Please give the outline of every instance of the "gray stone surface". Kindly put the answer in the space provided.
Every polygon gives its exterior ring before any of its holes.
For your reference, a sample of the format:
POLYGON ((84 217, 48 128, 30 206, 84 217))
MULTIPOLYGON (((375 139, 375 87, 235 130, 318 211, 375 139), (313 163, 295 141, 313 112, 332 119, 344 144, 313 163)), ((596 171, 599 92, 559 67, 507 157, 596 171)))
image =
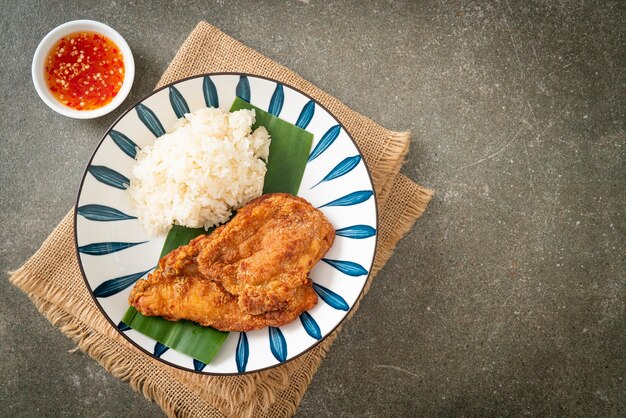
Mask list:
MULTIPOLYGON (((11 1, 2 8, 0 32, 2 55, 0 62, 0 205, 2 212, 0 266, 3 272, 17 268, 34 252, 73 203, 85 164, 104 131, 122 110, 93 121, 76 121, 55 114, 37 97, 30 79, 31 57, 40 39, 56 25, 78 18, 98 19, 116 28, 133 47, 138 75, 126 106, 150 92, 179 46, 201 18, 290 68, 387 128, 413 131, 413 144, 402 173, 439 192, 426 214, 399 245, 393 257, 375 281, 356 316, 346 326, 317 373, 299 409, 298 416, 623 416, 626 406, 625 384, 626 176, 624 115, 626 91, 626 12, 624 2, 515 1, 395 2, 238 2, 120 1, 102 4, 69 0, 65 2, 11 1)), ((159 408, 107 373, 74 345, 38 313, 28 299, 5 279, 0 282, 0 416, 163 416, 159 408)))

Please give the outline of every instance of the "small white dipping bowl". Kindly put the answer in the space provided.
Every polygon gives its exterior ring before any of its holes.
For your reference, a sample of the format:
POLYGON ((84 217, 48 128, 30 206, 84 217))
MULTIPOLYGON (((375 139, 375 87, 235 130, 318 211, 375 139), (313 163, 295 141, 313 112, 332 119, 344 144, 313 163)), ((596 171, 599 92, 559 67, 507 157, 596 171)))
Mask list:
POLYGON ((35 52, 32 64, 32 76, 35 89, 43 101, 53 110, 67 117, 78 119, 88 119, 100 117, 111 112, 121 104, 130 92, 134 80, 135 68, 133 56, 130 48, 122 36, 112 28, 100 22, 89 20, 76 20, 62 24, 48 33, 39 44, 35 52), (53 96, 48 87, 45 75, 45 61, 53 46, 63 37, 75 33, 84 31, 95 32, 103 35, 112 40, 120 49, 124 60, 125 74, 122 86, 118 93, 111 102, 100 108, 92 110, 76 110, 62 104, 53 96))

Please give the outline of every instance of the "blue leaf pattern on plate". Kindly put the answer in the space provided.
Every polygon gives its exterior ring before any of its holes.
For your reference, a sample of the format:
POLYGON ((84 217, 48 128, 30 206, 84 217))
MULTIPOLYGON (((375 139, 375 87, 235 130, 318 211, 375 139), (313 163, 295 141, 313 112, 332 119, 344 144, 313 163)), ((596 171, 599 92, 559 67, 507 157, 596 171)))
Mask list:
POLYGON ((185 114, 190 113, 189 108, 183 96, 174 86, 169 86, 169 98, 172 108, 178 119, 182 118, 185 114))
POLYGON ((282 109, 284 100, 284 93, 282 84, 277 83, 275 90, 271 98, 268 110, 268 114, 269 113, 277 117, 278 117, 282 109))
POLYGON ((359 264, 351 261, 337 260, 332 260, 324 258, 321 260, 332 266, 343 273, 352 276, 360 276, 365 275, 368 273, 366 269, 359 264))
POLYGON ((156 356, 158 358, 162 356, 165 352, 169 350, 170 349, 158 341, 155 345, 154 350, 154 356, 156 356))
POLYGON ((217 91, 215 85, 209 76, 205 76, 203 80, 203 92, 205 103, 207 107, 211 107, 218 108, 219 106, 219 101, 217 91))
POLYGON ((308 312, 303 312, 300 316, 301 323, 308 334, 313 338, 320 340, 321 338, 321 332, 319 327, 317 323, 313 318, 308 312))
POLYGON ((100 182, 109 186, 124 190, 129 187, 130 183, 129 179, 123 175, 107 167, 103 166, 98 166, 90 165, 87 170, 100 182))
POLYGON ((114 142, 123 152, 129 156, 134 159, 136 158, 137 150, 141 148, 133 141, 125 135, 118 131, 111 129, 109 133, 110 136, 114 142))
POLYGON ((341 129, 340 125, 335 125, 328 130, 322 137, 313 150, 309 156, 308 161, 311 162, 325 151, 337 138, 339 134, 341 129))
POLYGON ((131 329, 132 328, 123 322, 119 322, 119 324, 117 326, 118 329, 123 332, 131 329))
POLYGON ((94 243, 78 247, 78 251, 84 254, 93 255, 97 255, 97 256, 110 254, 116 252, 132 247, 136 245, 142 244, 149 241, 144 241, 142 242, 106 242, 94 243))
POLYGON ((305 130, 314 115, 315 109, 315 104, 313 100, 310 100, 303 108, 297 120, 295 125, 305 130))
POLYGON ((206 363, 204 363, 198 360, 194 359, 193 360, 194 370, 197 371, 201 371, 206 367, 206 363))
POLYGON ((238 84, 236 88, 236 96, 240 97, 243 100, 250 102, 250 95, 251 97, 249 81, 246 75, 241 75, 238 84))
POLYGON ((370 226, 366 225, 355 225, 336 230, 336 235, 354 239, 363 239, 371 237, 376 234, 376 229, 370 226))
POLYGON ((276 359, 280 362, 284 362, 287 357, 287 346, 286 341, 280 329, 275 327, 269 327, 269 332, 270 348, 272 353, 276 359))
POLYGON ((102 205, 96 204, 88 204, 77 208, 77 213, 82 216, 89 220, 102 222, 124 220, 136 219, 136 217, 128 215, 114 208, 102 205))
POLYGON ((369 190, 367 191, 359 191, 353 192, 347 195, 320 206, 320 208, 324 207, 333 206, 346 206, 355 205, 366 201, 373 195, 373 191, 369 190))
POLYGON ((324 182, 332 180, 342 176, 348 173, 354 169, 359 163, 361 160, 360 154, 352 157, 348 157, 343 160, 336 166, 319 182, 315 185, 311 187, 311 189, 324 182))
POLYGON ((136 110, 139 118, 144 124, 153 134, 157 138, 165 134, 165 130, 159 120, 151 109, 141 103, 136 106, 136 110))
POLYGON ((316 292, 324 302, 335 309, 345 311, 349 311, 349 306, 345 300, 341 296, 334 292, 329 289, 315 283, 313 283, 313 287, 316 292))
POLYGON ((139 279, 152 270, 148 270, 143 272, 142 272, 124 276, 117 278, 108 280, 99 285, 93 292, 96 297, 102 298, 111 296, 116 294, 124 290, 135 283, 139 279))
POLYGON ((241 373, 245 372, 249 356, 249 346, 247 336, 245 332, 241 332, 239 336, 236 352, 236 364, 238 372, 241 373))
MULTIPOLYGON (((234 93, 247 102, 257 101, 265 105, 269 113, 281 117, 291 113, 298 118, 293 123, 300 128, 316 132, 315 140, 307 160, 317 165, 310 167, 306 188, 311 187, 312 201, 337 218, 335 234, 347 245, 353 242, 366 254, 339 256, 324 260, 328 288, 314 283, 313 287, 320 300, 319 310, 301 313, 299 317, 300 326, 296 323, 290 328, 269 327, 258 335, 239 332, 238 341, 231 340, 224 358, 230 357, 224 367, 176 355, 170 359, 175 365, 188 370, 221 374, 244 373, 285 362, 323 339, 329 331, 329 318, 340 323, 352 306, 354 291, 334 284, 336 280, 346 280, 359 289, 368 272, 364 267, 369 264, 377 233, 373 190, 365 170, 363 157, 333 115, 317 105, 313 99, 303 96, 290 101, 299 94, 279 82, 238 74, 206 75, 171 86, 157 98, 148 100, 138 105, 110 129, 107 136, 88 169, 90 177, 81 186, 80 206, 76 205, 76 215, 81 217, 78 222, 77 241, 86 245, 78 247, 79 260, 105 255, 91 261, 107 261, 137 255, 134 266, 124 270, 102 268, 101 263, 84 263, 85 274, 95 299, 108 307, 123 300, 135 283, 151 271, 120 276, 140 269, 144 251, 152 247, 142 235, 107 235, 111 226, 116 231, 132 224, 137 219, 126 203, 126 194, 117 192, 130 187, 131 171, 125 166, 134 162, 125 158, 137 159, 144 145, 165 134, 174 120, 171 116, 181 117, 195 105, 219 108, 234 93), (350 215, 355 208, 364 213, 357 219, 350 215), (136 133, 123 127, 132 125, 139 129, 136 133)), ((168 348, 152 339, 146 348, 156 358, 168 358, 168 348)), ((138 337, 128 325, 118 320, 117 330, 132 338, 138 337)), ((116 311, 111 317, 121 318, 116 311)))

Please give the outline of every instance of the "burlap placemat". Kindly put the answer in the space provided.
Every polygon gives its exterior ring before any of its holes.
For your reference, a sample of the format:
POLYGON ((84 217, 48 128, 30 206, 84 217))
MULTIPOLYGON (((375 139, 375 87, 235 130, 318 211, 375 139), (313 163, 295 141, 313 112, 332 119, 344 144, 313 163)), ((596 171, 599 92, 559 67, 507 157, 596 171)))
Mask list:
MULTIPOLYGON (((202 417, 241 416, 290 416, 294 414, 314 374, 341 327, 308 353, 285 364, 266 371, 240 376, 208 376, 183 371, 166 365, 142 353, 125 340, 102 316, 86 288, 78 266, 74 243, 73 214, 71 210, 32 257, 9 279, 24 291, 44 315, 112 374, 130 383, 133 388, 159 404, 168 415, 202 417)), ((205 22, 201 22, 188 37, 160 81, 158 86, 192 75, 213 72, 242 72, 274 78, 304 91, 329 109, 348 130, 357 143, 370 169, 378 199, 379 212, 378 247, 366 290, 376 274, 389 258, 397 242, 423 213, 433 194, 398 173, 409 146, 409 134, 390 131, 354 111, 289 70, 237 41, 205 22)))

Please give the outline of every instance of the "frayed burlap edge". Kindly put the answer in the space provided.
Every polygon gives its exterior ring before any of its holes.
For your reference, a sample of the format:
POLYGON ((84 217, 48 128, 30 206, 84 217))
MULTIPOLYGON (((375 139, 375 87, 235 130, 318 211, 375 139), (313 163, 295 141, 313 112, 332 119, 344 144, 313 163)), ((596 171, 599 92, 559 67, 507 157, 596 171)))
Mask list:
MULTIPOLYGON (((64 240, 64 245, 72 248, 63 248, 58 240, 71 231, 73 214, 71 211, 31 259, 11 276, 11 282, 25 291, 44 315, 106 369, 119 378, 129 382, 133 388, 159 404, 169 416, 193 416, 199 412, 203 416, 235 415, 240 416, 289 416, 295 412, 314 374, 339 332, 339 328, 319 345, 304 355, 281 366, 264 372, 235 377, 204 376, 181 371, 159 363, 135 349, 114 330, 102 315, 92 315, 96 308, 91 298, 84 300, 71 293, 60 293, 52 281, 42 280, 42 272, 37 260, 44 258, 54 249, 57 255, 71 254, 73 258, 67 261, 77 265, 67 266, 71 271, 78 268, 73 251, 73 244, 64 240), (190 397, 194 399, 192 407, 184 400, 190 397)), ((373 278, 390 256, 396 243, 411 227, 415 221, 423 212, 432 196, 432 191, 418 187, 403 176, 398 176, 391 193, 391 197, 382 209, 384 214, 391 208, 402 206, 395 223, 402 227, 386 228, 384 223, 380 230, 380 240, 370 279, 367 283, 364 294, 369 290, 373 278), (412 193, 394 193, 401 189, 406 190, 407 185, 412 193), (411 196, 412 205, 402 199, 411 196)), ((79 288, 78 294, 87 290, 79 288)), ((357 305, 350 315, 356 313, 357 305)))
MULTIPOLYGON (((175 369, 154 360, 135 349, 100 315, 93 315, 95 305, 91 299, 81 300, 86 291, 81 277, 79 287, 60 295, 59 289, 46 285, 45 272, 39 269, 37 276, 30 274, 31 262, 45 248, 54 247, 59 243, 47 241, 67 237, 69 230, 55 231, 37 253, 20 269, 12 275, 11 282, 25 291, 44 315, 79 344, 80 348, 88 353, 114 375, 129 382, 133 388, 159 404, 169 416, 285 416, 294 414, 314 374, 340 330, 338 329, 312 350, 298 358, 268 371, 235 377, 204 376, 175 369)), ((417 185, 398 173, 409 146, 409 133, 388 131, 366 118, 351 111, 337 100, 290 72, 284 77, 307 91, 337 114, 340 121, 352 127, 366 143, 361 149, 372 170, 372 176, 378 199, 381 224, 379 230, 379 242, 373 267, 364 294, 369 290, 374 276, 390 256, 397 242, 410 228, 425 209, 433 193, 417 185), (394 212, 390 227, 385 229, 384 220, 388 211, 394 212)), ((160 83, 172 76, 172 69, 177 70, 179 78, 200 72, 238 71, 270 76, 277 72, 284 75, 288 70, 244 46, 206 23, 201 22, 185 43, 160 83), (201 39, 209 35, 246 49, 241 53, 255 55, 255 61, 260 57, 269 62, 262 66, 272 74, 241 69, 204 67, 191 65, 176 68, 190 39, 201 39), (190 74, 180 74, 181 68, 190 74)), ((73 247, 64 253, 69 270, 80 276, 73 247)), ((71 212, 57 228, 72 228, 71 212)), ((350 313, 352 318, 360 301, 350 313)))
MULTIPOLYGON (((398 223, 403 226, 389 231, 384 231, 384 235, 380 237, 379 245, 372 268, 371 275, 365 286, 363 293, 348 316, 348 319, 355 315, 364 296, 369 292, 374 278, 390 257, 397 244, 410 230, 416 221, 422 216, 433 196, 435 191, 421 187, 400 174, 391 191, 391 196, 386 205, 401 205, 406 209, 399 216, 398 223), (404 194, 393 194, 394 189, 407 188, 411 189, 411 200, 415 205, 407 205, 407 201, 402 201, 401 196, 408 196, 404 194)), ((257 413, 254 417, 273 416, 290 416, 294 415, 313 377, 337 336, 347 322, 343 323, 315 349, 308 372, 292 377, 293 382, 290 388, 291 393, 277 393, 277 401, 272 405, 267 414, 257 413)))
POLYGON ((31 294, 27 294, 36 307, 49 321, 77 344, 77 348, 87 353, 109 372, 118 378, 129 383, 134 390, 143 394, 146 399, 157 402, 167 415, 173 417, 196 416, 195 412, 200 412, 202 416, 225 416, 215 414, 215 406, 205 402, 194 403, 193 411, 187 411, 188 406, 180 402, 181 397, 195 397, 195 393, 184 386, 167 384, 171 379, 164 378, 158 380, 165 384, 160 384, 156 381, 153 372, 158 371, 158 367, 150 367, 143 370, 129 369, 127 365, 130 353, 128 348, 122 346, 117 342, 97 332, 80 321, 72 314, 47 301, 31 294))

